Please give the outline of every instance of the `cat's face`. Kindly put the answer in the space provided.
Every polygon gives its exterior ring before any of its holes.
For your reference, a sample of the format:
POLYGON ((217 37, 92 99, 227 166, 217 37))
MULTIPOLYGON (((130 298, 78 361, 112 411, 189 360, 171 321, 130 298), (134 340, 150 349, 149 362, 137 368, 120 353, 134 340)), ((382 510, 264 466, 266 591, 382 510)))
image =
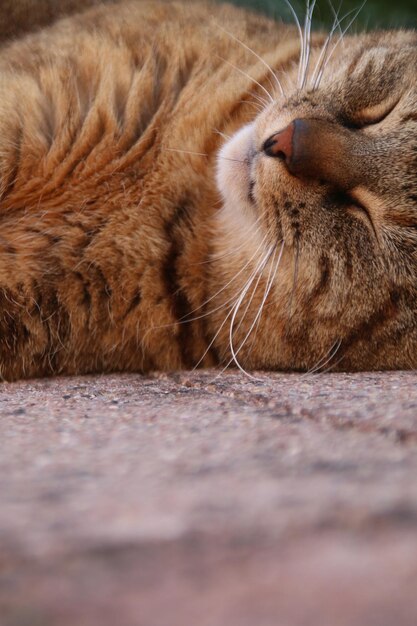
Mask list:
MULTIPOLYGON (((417 367, 417 37, 415 33, 401 33, 370 35, 348 39, 329 62, 318 85, 294 91, 286 97, 279 96, 251 124, 240 131, 224 147, 218 160, 218 183, 224 199, 223 217, 228 228, 233 222, 245 224, 253 245, 253 253, 263 264, 264 282, 271 285, 263 328, 268 337, 263 343, 269 347, 267 358, 242 345, 241 358, 251 366, 310 368, 327 354, 329 364, 349 368, 417 367)), ((245 334, 247 324, 240 323, 245 334)), ((262 295, 255 299, 262 305, 262 295)))

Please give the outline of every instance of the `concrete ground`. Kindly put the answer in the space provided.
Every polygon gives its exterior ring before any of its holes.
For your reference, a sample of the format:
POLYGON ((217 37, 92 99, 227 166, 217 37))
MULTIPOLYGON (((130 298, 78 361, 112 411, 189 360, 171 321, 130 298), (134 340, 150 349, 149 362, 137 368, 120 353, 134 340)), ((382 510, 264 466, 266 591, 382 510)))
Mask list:
POLYGON ((0 392, 0 626, 417 626, 417 373, 292 375, 260 374, 253 381, 234 371, 219 375, 211 371, 194 374, 142 376, 136 375, 57 379, 1 385, 0 392))

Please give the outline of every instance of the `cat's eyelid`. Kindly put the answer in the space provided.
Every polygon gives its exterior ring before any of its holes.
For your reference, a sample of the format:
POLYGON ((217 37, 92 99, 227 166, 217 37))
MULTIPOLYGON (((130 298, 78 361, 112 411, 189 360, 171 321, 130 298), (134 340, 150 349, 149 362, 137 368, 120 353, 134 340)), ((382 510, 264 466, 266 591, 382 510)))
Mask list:
POLYGON ((364 108, 355 114, 355 122, 363 126, 377 124, 386 118, 396 107, 400 100, 399 96, 392 99, 387 99, 382 102, 372 106, 364 108))

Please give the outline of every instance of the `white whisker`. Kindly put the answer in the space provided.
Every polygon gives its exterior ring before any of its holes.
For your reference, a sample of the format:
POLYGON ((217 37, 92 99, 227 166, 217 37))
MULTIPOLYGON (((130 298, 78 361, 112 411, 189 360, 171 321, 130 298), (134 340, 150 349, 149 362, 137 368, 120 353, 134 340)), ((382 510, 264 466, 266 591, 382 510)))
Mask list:
MULTIPOLYGON (((251 263, 261 249, 265 243, 267 239, 269 234, 267 233, 264 237, 252 256, 249 259, 233 277, 220 289, 214 293, 211 297, 207 299, 200 305, 182 317, 173 324, 169 324, 158 326, 153 329, 158 329, 162 328, 169 327, 183 321, 187 323, 194 320, 188 319, 190 315, 192 315, 203 308, 219 295, 241 275, 251 263)), ((236 296, 234 295, 230 300, 234 299, 236 296)), ((212 311, 207 314, 209 314, 214 311, 212 311)))
POLYGON ((247 45, 231 33, 218 24, 216 24, 218 28, 224 32, 245 49, 255 56, 268 70, 274 78, 282 96, 285 97, 285 93, 281 84, 276 74, 272 68, 263 58, 247 45))
POLYGON ((341 27, 341 23, 349 16, 357 10, 354 9, 345 14, 342 18, 339 19, 339 13, 342 5, 340 5, 336 14, 330 1, 329 2, 331 6, 334 13, 334 21, 330 32, 326 39, 312 75, 311 80, 310 86, 314 89, 318 88, 318 83, 317 79, 319 74, 325 69, 324 64, 327 64, 327 52, 333 36, 336 30, 340 30, 340 36, 344 37, 341 27))
MULTIPOLYGON (((185 324, 202 319, 226 307, 231 302, 235 303, 237 298, 241 292, 239 291, 235 293, 223 303, 217 307, 208 311, 206 311, 202 314, 198 316, 191 318, 187 316, 192 315, 193 311, 192 311, 178 320, 175 324, 185 324)), ((210 302, 215 296, 211 296, 205 303, 198 308, 201 308, 210 302)), ((255 273, 259 270, 256 268, 255 273)), ((235 275, 234 280, 237 275, 235 275)), ((266 236, 264 240, 265 242, 266 236)))
MULTIPOLYGON (((229 328, 229 344, 232 357, 231 361, 226 365, 226 369, 232 361, 234 362, 239 369, 250 377, 250 376, 238 361, 237 356, 234 349, 233 340, 234 326, 237 315, 241 305, 258 273, 258 280, 253 291, 255 292, 259 282, 262 272, 266 265, 274 248, 271 248, 263 258, 253 274, 247 282, 235 304, 233 309, 233 313, 229 328)), ((242 321, 244 317, 242 316, 242 321)))
MULTIPOLYGON (((254 94, 256 93, 250 95, 262 106, 262 108, 266 108, 267 105, 268 107, 268 102, 263 97, 258 94, 254 94)), ((247 102, 249 101, 247 100, 246 100, 247 102)))
MULTIPOLYGON (((282 256, 285 244, 282 242, 277 262, 274 267, 275 256, 278 248, 276 244, 273 249, 274 254, 266 283, 263 297, 257 313, 249 329, 239 347, 233 354, 233 358, 227 366, 233 361, 235 362, 241 371, 250 376, 240 365, 237 359, 237 356, 246 343, 252 332, 255 327, 259 323, 265 304, 275 280, 282 256)), ((243 320, 246 313, 245 312, 237 329, 238 329, 243 320)), ((268 256, 268 262, 271 255, 268 256)), ((254 290, 256 292, 257 285, 254 290)))
POLYGON ((321 359, 315 367, 310 370, 305 374, 314 374, 318 372, 323 368, 330 363, 341 347, 342 340, 340 339, 334 343, 330 350, 331 350, 330 354, 326 360, 326 357, 329 352, 321 359))
MULTIPOLYGON (((193 155, 205 157, 209 157, 209 154, 205 153, 196 152, 188 150, 170 148, 166 147, 165 150, 182 154, 193 155)), ((235 159, 218 155, 217 158, 220 159, 234 162, 245 163, 245 160, 243 160, 235 159)))
POLYGON ((206 153, 195 152, 193 151, 181 149, 176 149, 167 147, 163 148, 167 151, 181 153, 185 154, 201 156, 208 157, 208 154, 206 153))
POLYGON ((234 330, 234 334, 238 331, 245 319, 247 313, 249 309, 254 297, 261 279, 263 270, 269 261, 272 254, 276 248, 276 245, 271 246, 270 250, 266 252, 264 259, 260 262, 258 266, 255 270, 255 274, 259 274, 249 299, 243 312, 240 321, 234 330))
POLYGON ((284 0, 288 7, 289 7, 290 11, 294 18, 296 26, 298 30, 300 41, 300 52, 298 72, 297 85, 299 89, 301 82, 302 60, 304 57, 304 40, 303 31, 298 17, 290 1, 291 0, 284 0))
POLYGON ((262 113, 263 112, 265 107, 261 106, 262 105, 255 103, 257 102, 252 102, 247 100, 243 100, 238 102, 240 103, 238 104, 247 105, 253 107, 258 113, 262 113))
POLYGON ((311 38, 312 18, 316 2, 316 0, 313 0, 311 7, 309 0, 308 1, 307 6, 307 10, 305 30, 305 55, 303 73, 301 88, 304 88, 307 80, 310 61, 311 49, 311 38))
POLYGON ((326 60, 326 57, 329 45, 336 29, 338 26, 340 29, 340 23, 336 15, 332 28, 327 37, 323 45, 318 59, 313 71, 311 78, 310 86, 314 89, 317 76, 326 60), (336 23, 336 18, 337 20, 337 26, 336 23))
POLYGON ((242 70, 226 59, 223 58, 218 55, 215 55, 238 72, 260 87, 260 88, 267 96, 270 102, 273 103, 275 102, 273 97, 272 96, 265 87, 254 78, 242 70))
POLYGON ((303 36, 304 44, 302 59, 301 64, 301 80, 299 84, 300 90, 303 86, 303 82, 305 77, 305 67, 307 52, 307 36, 308 20, 310 4, 310 0, 306 0, 306 8, 304 22, 303 36))
POLYGON ((326 366, 332 359, 335 355, 339 349, 342 342, 341 340, 336 340, 331 346, 329 350, 323 355, 316 364, 303 375, 304 376, 318 372, 321 368, 326 366))
MULTIPOLYGON (((195 371, 200 365, 214 344, 218 336, 225 325, 233 310, 233 305, 229 306, 230 311, 224 319, 219 328, 210 342, 207 347, 205 351, 199 360, 194 366, 191 371, 195 371)), ((221 373, 223 373, 223 369, 221 373)))
MULTIPOLYGON (((258 329, 262 313, 267 307, 266 302, 273 283, 275 280, 276 276, 281 260, 285 244, 284 239, 281 243, 281 247, 276 264, 273 274, 270 280, 266 285, 264 295, 265 296, 260 308, 260 312, 257 323, 256 322, 255 332, 252 339, 251 345, 253 345, 258 329)), ((273 265, 272 263, 271 268, 272 270, 273 265)))
MULTIPOLYGON (((207 260, 198 262, 192 265, 198 265, 210 263, 213 261, 223 259, 229 256, 236 254, 238 250, 242 249, 242 248, 247 246, 247 242, 245 241, 235 248, 223 254, 217 255, 210 255, 210 258, 207 260)), ((255 226, 257 226, 256 230, 254 231, 252 226, 245 231, 245 234, 252 237, 258 233, 260 229, 259 222, 260 224, 261 217, 259 216, 255 222, 255 226)))
MULTIPOLYGON (((350 28, 362 10, 368 0, 364 0, 364 1, 357 11, 356 10, 354 15, 352 19, 351 19, 346 27, 342 32, 336 43, 332 49, 326 60, 324 67, 320 71, 318 75, 314 85, 314 89, 317 89, 321 81, 323 74, 333 55, 336 50, 343 39, 345 34, 350 28)), ((341 21, 343 21, 351 12, 344 16, 341 21)))
MULTIPOLYGON (((342 353, 338 359, 326 367, 327 368, 323 370, 322 369, 320 373, 324 374, 329 372, 333 369, 338 366, 341 361, 345 358, 345 354, 342 353)), ((337 355, 337 350, 336 352, 332 358, 337 355)), ((341 344, 338 349, 339 350, 343 342, 341 342, 341 344)))
MULTIPOLYGON (((197 369, 209 351, 229 318, 233 313, 236 301, 236 294, 234 294, 232 298, 227 301, 228 302, 233 301, 231 305, 229 305, 229 312, 224 319, 216 333, 208 345, 205 351, 199 360, 194 367, 193 370, 197 369)), ((235 275, 231 281, 229 281, 228 285, 236 279, 239 274, 243 271, 256 255, 261 246, 259 246, 254 254, 246 265, 241 269, 239 273, 235 275)), ((267 233, 262 241, 261 245, 263 245, 270 233, 267 233)), ((207 301, 208 302, 214 298, 216 294, 207 301)), ((218 308, 222 308, 226 305, 224 302, 223 305, 218 308)), ((216 293, 220 293, 223 289, 216 293)), ((252 275, 256 275, 256 272, 252 275)))
POLYGON ((331 0, 326 0, 329 5, 334 17, 334 20, 332 28, 336 26, 337 29, 338 27, 340 34, 342 31, 340 24, 339 15, 342 7, 343 1, 344 0, 341 0, 341 1, 337 10, 338 11, 335 10, 331 0))
POLYGON ((219 159, 228 161, 233 162, 243 163, 247 162, 245 160, 230 158, 231 157, 226 157, 219 155, 216 157, 219 159))
POLYGON ((214 133, 219 135, 220 136, 224 139, 226 140, 230 140, 231 138, 231 136, 226 134, 223 132, 217 129, 213 129, 213 131, 214 133))

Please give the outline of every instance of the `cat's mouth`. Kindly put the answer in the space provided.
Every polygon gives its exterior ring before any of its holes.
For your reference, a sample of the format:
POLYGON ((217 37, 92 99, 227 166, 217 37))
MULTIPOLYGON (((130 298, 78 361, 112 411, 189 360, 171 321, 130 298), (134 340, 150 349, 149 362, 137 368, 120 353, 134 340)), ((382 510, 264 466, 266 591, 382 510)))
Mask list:
POLYGON ((217 172, 217 181, 219 189, 226 203, 230 203, 234 205, 247 206, 251 207, 256 203, 254 193, 255 183, 252 172, 253 168, 253 163, 256 153, 253 140, 253 123, 244 127, 233 136, 223 147, 218 155, 217 172))
POLYGON ((254 205, 256 205, 256 200, 254 192, 256 183, 254 179, 250 179, 249 181, 248 190, 248 198, 250 202, 254 205))

